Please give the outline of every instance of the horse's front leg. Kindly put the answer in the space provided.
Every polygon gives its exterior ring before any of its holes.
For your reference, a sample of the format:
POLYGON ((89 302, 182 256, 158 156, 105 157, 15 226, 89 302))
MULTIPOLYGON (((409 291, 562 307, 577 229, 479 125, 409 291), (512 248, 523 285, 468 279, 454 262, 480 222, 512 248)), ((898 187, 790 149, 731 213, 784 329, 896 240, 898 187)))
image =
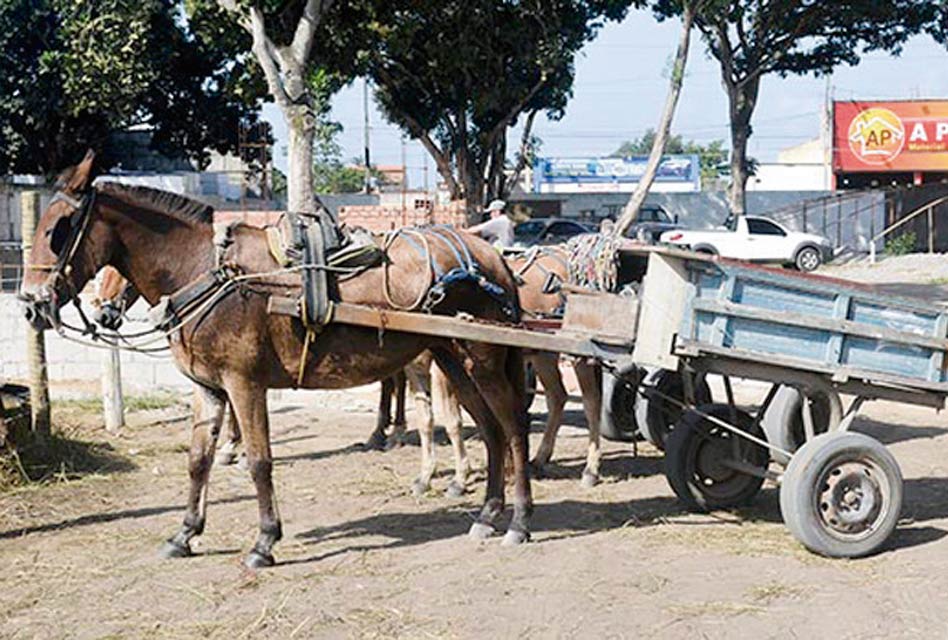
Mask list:
POLYGON ((184 520, 181 529, 165 543, 161 553, 166 558, 191 556, 190 540, 203 532, 206 518, 208 480, 214 457, 215 443, 221 426, 225 404, 224 394, 200 385, 195 385, 192 405, 193 420, 189 458, 190 491, 184 520))
POLYGON ((546 424, 541 442, 531 464, 534 471, 539 475, 552 456, 558 432, 562 422, 563 413, 568 397, 559 368, 559 354, 539 352, 530 356, 536 374, 543 387, 548 412, 546 424))
POLYGON ((240 379, 229 384, 227 388, 232 407, 236 415, 238 424, 244 439, 249 469, 257 494, 260 523, 258 539, 245 560, 245 565, 251 568, 267 567, 274 564, 272 549, 275 543, 282 538, 282 527, 272 481, 273 462, 270 442, 266 390, 246 379, 240 379))
POLYGON ((599 366, 590 361, 580 358, 575 361, 574 367, 581 390, 583 404, 587 422, 589 440, 586 463, 582 476, 582 485, 586 487, 596 486, 600 479, 600 425, 599 421, 601 408, 601 370, 599 366))

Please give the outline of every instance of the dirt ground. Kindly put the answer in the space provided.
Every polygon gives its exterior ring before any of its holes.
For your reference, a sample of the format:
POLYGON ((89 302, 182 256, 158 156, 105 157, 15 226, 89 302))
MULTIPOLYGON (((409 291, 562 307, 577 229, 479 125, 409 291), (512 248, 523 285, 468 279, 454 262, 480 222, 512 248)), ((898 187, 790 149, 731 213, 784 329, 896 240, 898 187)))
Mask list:
MULTIPOLYGON (((738 513, 684 514, 664 480, 659 452, 642 444, 636 458, 628 444, 605 444, 602 485, 590 490, 580 487, 586 431, 566 425, 558 442, 552 479, 535 480, 534 542, 520 548, 502 548, 499 538, 477 544, 464 536, 484 491, 481 472, 463 500, 443 498, 446 472, 429 495, 416 500, 408 490, 419 460, 417 445, 383 453, 358 450, 373 425, 374 387, 345 392, 313 392, 285 397, 272 411, 277 485, 286 536, 276 549, 279 566, 253 574, 239 564, 256 536, 256 509, 248 474, 234 467, 214 469, 207 531, 195 546, 196 558, 161 561, 156 550, 180 523, 186 488, 186 421, 156 422, 182 415, 182 406, 135 413, 121 437, 108 436, 89 411, 76 420, 100 463, 98 472, 21 489, 0 496, 0 637, 13 638, 349 637, 353 638, 590 637, 894 637, 945 636, 948 626, 942 608, 948 592, 948 461, 948 418, 928 410, 883 403, 869 404, 858 427, 891 445, 907 477, 903 519, 889 549, 867 560, 831 562, 802 550, 781 524, 776 488, 766 487, 752 507, 738 513)), ((581 406, 574 402, 566 415, 569 425, 582 425, 581 406)), ((483 445, 468 439, 475 463, 483 466, 483 445)), ((761 389, 746 385, 738 388, 745 400, 758 397, 761 389)), ((449 447, 441 446, 440 461, 448 462, 449 447)))
MULTIPOLYGON (((948 636, 948 490, 948 417, 932 410, 880 402, 867 404, 854 428, 880 438, 895 453, 906 479, 902 520, 889 546, 875 557, 854 561, 826 560, 806 552, 782 526, 776 488, 768 484, 747 510, 706 515, 684 514, 665 481, 660 453, 647 445, 604 444, 603 484, 590 490, 579 486, 586 441, 580 404, 571 402, 555 455, 551 478, 533 481, 536 508, 533 542, 520 548, 502 548, 499 538, 477 544, 464 535, 483 496, 483 472, 476 473, 467 497, 452 500, 439 493, 448 482, 449 447, 439 446, 440 474, 431 493, 416 500, 408 489, 418 466, 418 443, 388 452, 362 452, 358 446, 373 428, 376 387, 348 391, 286 394, 272 408, 276 484, 286 536, 276 549, 278 566, 253 574, 239 564, 257 534, 256 504, 248 474, 232 466, 213 470, 208 527, 189 560, 160 560, 157 549, 179 526, 186 492, 187 423, 182 406, 137 411, 120 437, 107 435, 93 407, 73 407, 64 417, 89 469, 0 495, 0 638, 309 638, 637 637, 674 638, 907 638, 948 636)), ((918 285, 941 286, 931 268, 901 260, 890 278, 878 267, 840 269, 832 274, 886 282, 910 294, 918 285)), ((737 384, 738 401, 759 401, 764 393, 758 384, 737 384)), ((484 449, 468 424, 468 444, 476 466, 483 467, 484 449)), ((532 448, 537 447, 543 414, 542 398, 535 403, 532 448)))

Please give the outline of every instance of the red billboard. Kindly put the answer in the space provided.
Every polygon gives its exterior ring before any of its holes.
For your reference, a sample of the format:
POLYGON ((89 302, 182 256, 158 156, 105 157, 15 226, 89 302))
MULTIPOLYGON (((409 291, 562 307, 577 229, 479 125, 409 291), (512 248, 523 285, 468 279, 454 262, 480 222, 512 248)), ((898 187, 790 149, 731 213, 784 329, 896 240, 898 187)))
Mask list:
POLYGON ((834 101, 833 167, 835 172, 948 172, 948 100, 930 101, 834 101))

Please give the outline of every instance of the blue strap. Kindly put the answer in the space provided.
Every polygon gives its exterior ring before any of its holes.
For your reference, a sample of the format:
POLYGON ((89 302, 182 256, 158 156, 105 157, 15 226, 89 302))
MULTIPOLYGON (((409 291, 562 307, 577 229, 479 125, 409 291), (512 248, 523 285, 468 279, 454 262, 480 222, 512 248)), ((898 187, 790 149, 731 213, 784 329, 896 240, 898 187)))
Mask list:
POLYGON ((442 231, 452 236, 462 250, 464 254, 468 269, 473 269, 478 266, 472 257, 469 249, 463 238, 452 225, 437 225, 434 228, 442 231))
MULTIPOLYGON (((470 263, 465 263, 464 259, 460 252, 455 247, 449 238, 444 237, 434 229, 430 228, 425 230, 429 236, 438 240, 448 248, 453 255, 458 267, 465 269, 470 269, 470 263)), ((437 263, 436 259, 432 254, 432 262, 437 263)))

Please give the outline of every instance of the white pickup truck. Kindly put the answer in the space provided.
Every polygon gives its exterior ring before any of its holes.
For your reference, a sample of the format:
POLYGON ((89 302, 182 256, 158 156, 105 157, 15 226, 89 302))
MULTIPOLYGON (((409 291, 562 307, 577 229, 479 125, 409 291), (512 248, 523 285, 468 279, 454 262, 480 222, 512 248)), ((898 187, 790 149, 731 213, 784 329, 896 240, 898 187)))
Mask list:
POLYGON ((662 233, 660 242, 700 252, 749 261, 792 265, 801 271, 811 272, 832 256, 832 246, 826 238, 818 235, 790 231, 770 219, 754 216, 741 216, 727 219, 724 227, 707 230, 675 230, 662 233))

